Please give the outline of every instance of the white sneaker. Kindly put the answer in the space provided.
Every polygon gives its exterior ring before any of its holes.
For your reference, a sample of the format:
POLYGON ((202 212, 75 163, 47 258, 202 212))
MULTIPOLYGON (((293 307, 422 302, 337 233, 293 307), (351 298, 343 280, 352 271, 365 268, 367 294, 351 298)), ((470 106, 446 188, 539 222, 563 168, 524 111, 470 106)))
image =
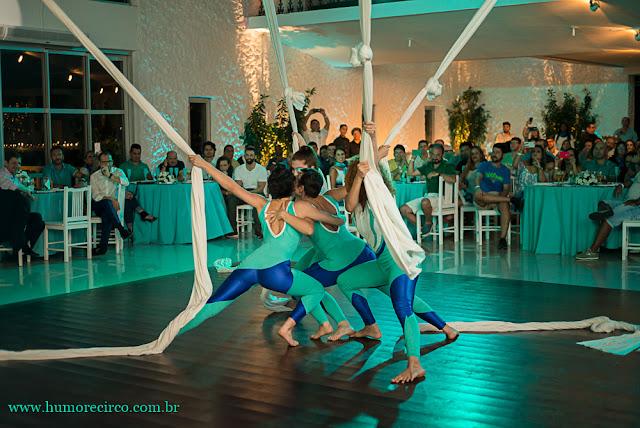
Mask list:
POLYGON ((578 260, 599 260, 599 253, 595 252, 592 252, 590 248, 587 248, 586 250, 575 255, 575 259, 578 260))

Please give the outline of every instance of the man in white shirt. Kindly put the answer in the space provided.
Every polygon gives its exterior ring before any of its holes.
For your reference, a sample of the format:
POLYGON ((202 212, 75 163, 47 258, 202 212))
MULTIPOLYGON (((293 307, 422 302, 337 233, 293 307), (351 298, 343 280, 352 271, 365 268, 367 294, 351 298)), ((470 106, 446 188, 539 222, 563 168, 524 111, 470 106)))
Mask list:
MULTIPOLYGON (((246 146, 244 154, 245 163, 234 169, 233 174, 233 179, 243 188, 253 193, 264 194, 264 190, 267 182, 267 171, 265 167, 256 162, 255 148, 252 146, 246 146)), ((230 195, 227 200, 227 213, 233 232, 226 236, 234 239, 238 238, 236 206, 246 204, 234 195, 230 195)), ((262 231, 257 210, 253 210, 254 226, 255 233, 258 238, 262 238, 262 231)))
POLYGON ((502 133, 498 133, 493 144, 490 143, 487 145, 486 152, 489 153, 494 145, 499 143, 510 142, 514 135, 511 134, 510 131, 511 126, 509 122, 503 122, 502 127, 503 125, 503 131, 502 133))
POLYGON ((307 143, 315 142, 319 148, 326 145, 326 141, 330 127, 330 122, 324 109, 311 109, 307 115, 302 121, 300 127, 303 137, 307 143), (325 123, 325 127, 321 130, 319 121, 316 119, 311 120, 310 125, 310 129, 306 126, 310 116, 315 113, 319 113, 323 116, 325 123))
POLYGON ((21 155, 17 153, 10 153, 4 162, 4 167, 0 172, 0 204, 3 208, 0 212, 0 242, 9 241, 15 254, 22 248, 24 254, 39 257, 32 249, 44 229, 45 225, 40 214, 30 212, 30 201, 35 199, 30 190, 15 177, 21 166, 21 155), (30 247, 27 242, 31 243, 30 247))
POLYGON ((118 197, 118 191, 120 184, 122 187, 120 191, 124 192, 129 183, 124 172, 120 169, 113 166, 113 161, 111 153, 104 151, 99 156, 99 169, 91 175, 92 209, 102 220, 102 228, 101 239, 98 247, 93 250, 93 255, 101 255, 107 252, 109 238, 112 230, 117 227, 123 239, 127 239, 132 233, 121 224, 117 212, 124 208, 119 206, 118 197))

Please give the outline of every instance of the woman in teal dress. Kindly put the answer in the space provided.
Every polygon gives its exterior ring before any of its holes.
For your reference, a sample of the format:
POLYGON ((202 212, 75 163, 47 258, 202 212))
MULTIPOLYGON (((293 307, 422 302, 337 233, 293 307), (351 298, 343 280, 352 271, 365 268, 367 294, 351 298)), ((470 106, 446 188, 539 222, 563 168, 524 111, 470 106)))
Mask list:
POLYGON ((224 174, 198 156, 192 155, 188 159, 195 166, 203 169, 224 188, 257 210, 264 232, 264 244, 245 259, 211 296, 203 308, 194 319, 181 329, 181 334, 197 326, 207 319, 214 316, 232 303, 235 299, 258 283, 271 290, 301 297, 292 314, 277 333, 293 347, 299 343, 292 338, 292 329, 305 315, 319 304, 323 297, 324 289, 320 283, 303 272, 291 270, 291 258, 301 239, 301 233, 281 220, 266 221, 265 218, 273 211, 283 210, 301 220, 300 229, 307 235, 313 234, 314 220, 337 226, 344 224, 342 219, 319 210, 304 201, 292 202, 291 196, 295 179, 292 173, 284 166, 277 166, 268 178, 268 186, 273 200, 269 201, 259 194, 249 192, 241 187, 230 177, 224 174))

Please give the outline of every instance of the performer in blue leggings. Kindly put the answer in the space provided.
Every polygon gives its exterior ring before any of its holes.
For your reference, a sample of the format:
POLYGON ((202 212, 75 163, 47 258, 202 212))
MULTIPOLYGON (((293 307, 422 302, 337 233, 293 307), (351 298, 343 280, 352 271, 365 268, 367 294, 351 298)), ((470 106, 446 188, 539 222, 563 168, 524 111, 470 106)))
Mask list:
MULTIPOLYGON (((320 282, 326 288, 337 284, 337 279, 341 274, 358 265, 365 262, 375 260, 375 255, 369 246, 362 240, 351 234, 345 226, 336 227, 316 221, 313 233, 310 237, 314 247, 295 265, 294 269, 301 270, 320 282)), ((295 187, 296 196, 309 203, 315 207, 333 215, 339 215, 338 204, 348 193, 344 187, 320 194, 323 184, 322 176, 315 169, 305 168, 298 171, 297 180, 295 187)), ((325 291, 321 304, 310 313, 320 325, 318 331, 310 337, 314 339, 333 333, 333 329, 326 316, 323 309, 338 323, 338 329, 328 340, 336 340, 346 335, 351 336, 356 334, 340 307, 331 294, 325 291)), ((300 219, 294 217, 281 210, 272 212, 269 218, 282 219, 295 228, 302 223, 300 219)))
POLYGON ((291 258, 300 241, 301 233, 281 220, 266 221, 265 218, 270 211, 284 210, 290 215, 300 217, 303 224, 300 228, 307 235, 313 233, 314 221, 320 221, 337 226, 344 224, 342 219, 319 210, 304 202, 292 202, 290 198, 293 191, 294 175, 284 166, 280 165, 275 168, 268 179, 269 190, 273 199, 269 202, 263 197, 242 188, 231 178, 221 172, 198 156, 192 155, 189 159, 192 164, 203 169, 224 188, 258 210, 264 233, 264 244, 245 259, 212 295, 202 310, 181 330, 180 334, 193 328, 221 311, 232 303, 235 299, 258 283, 268 289, 301 297, 291 316, 279 330, 278 334, 292 346, 299 345, 292 337, 292 329, 305 315, 319 304, 323 296, 324 289, 320 283, 303 272, 291 270, 291 258))

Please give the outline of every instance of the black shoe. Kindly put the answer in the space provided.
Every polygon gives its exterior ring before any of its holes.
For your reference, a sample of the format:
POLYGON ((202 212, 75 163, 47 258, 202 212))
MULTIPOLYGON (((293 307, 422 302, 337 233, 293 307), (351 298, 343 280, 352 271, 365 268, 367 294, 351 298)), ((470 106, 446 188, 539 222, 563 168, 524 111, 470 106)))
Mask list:
POLYGON ((609 205, 603 203, 601 206, 599 203, 599 211, 591 213, 588 217, 592 220, 598 221, 601 221, 614 215, 613 211, 609 205))
POLYGON ((92 255, 97 256, 103 255, 106 254, 107 250, 107 247, 97 247, 92 250, 92 255))
POLYGON ((36 253, 27 245, 25 245, 22 250, 24 255, 34 257, 41 257, 40 255, 36 253))
POLYGON ((524 203, 524 199, 522 198, 517 197, 513 196, 515 197, 511 197, 511 202, 515 207, 518 212, 522 213, 523 211, 524 203))
POLYGON ((506 238, 501 238, 499 241, 498 245, 498 249, 508 249, 508 246, 506 238))
POLYGON ((157 217, 151 215, 145 211, 141 211, 139 214, 142 220, 146 222, 152 223, 156 221, 157 219, 157 217), (151 216, 151 219, 148 219, 149 216, 151 216))
POLYGON ((121 228, 123 229, 119 229, 121 237, 124 240, 128 239, 132 234, 132 232, 125 228, 121 228))

